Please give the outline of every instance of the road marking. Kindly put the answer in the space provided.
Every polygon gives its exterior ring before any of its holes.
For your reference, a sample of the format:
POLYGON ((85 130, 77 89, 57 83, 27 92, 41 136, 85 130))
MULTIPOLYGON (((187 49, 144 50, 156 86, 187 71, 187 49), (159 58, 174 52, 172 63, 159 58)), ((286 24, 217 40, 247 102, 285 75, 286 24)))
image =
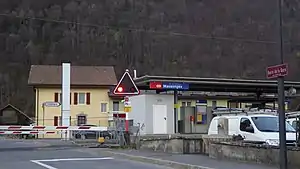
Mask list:
POLYGON ((53 167, 42 162, 53 162, 68 161, 88 161, 103 160, 110 160, 115 158, 109 157, 104 157, 102 158, 74 158, 58 159, 52 159, 36 160, 31 160, 31 162, 32 162, 43 167, 47 169, 59 169, 54 167, 53 167))
POLYGON ((205 166, 195 165, 183 163, 169 160, 165 160, 157 158, 154 158, 142 156, 131 155, 123 153, 116 152, 110 151, 105 151, 112 154, 119 155, 126 157, 127 155, 127 157, 136 158, 148 160, 159 162, 163 162, 165 164, 176 164, 184 166, 187 166, 191 168, 195 168, 208 169, 217 169, 215 168, 207 167, 205 166))
POLYGON ((54 167, 53 167, 49 165, 43 163, 35 160, 31 160, 31 162, 32 162, 43 167, 47 169, 59 169, 54 167))
POLYGON ((67 161, 85 161, 100 160, 110 160, 115 158, 109 157, 104 157, 102 158, 74 158, 58 159, 50 159, 40 160, 36 160, 34 161, 43 162, 52 162, 67 161))

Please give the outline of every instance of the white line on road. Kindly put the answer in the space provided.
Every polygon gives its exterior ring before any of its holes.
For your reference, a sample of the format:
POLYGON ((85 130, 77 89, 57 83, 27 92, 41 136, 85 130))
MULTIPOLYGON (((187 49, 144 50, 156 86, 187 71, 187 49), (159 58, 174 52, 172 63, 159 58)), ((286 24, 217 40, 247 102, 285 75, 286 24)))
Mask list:
POLYGON ((35 160, 31 160, 31 162, 32 162, 43 167, 47 169, 59 169, 54 167, 53 167, 49 165, 43 163, 35 160))
POLYGON ((45 162, 51 162, 66 161, 84 161, 99 160, 110 160, 114 158, 110 157, 104 157, 102 158, 74 158, 58 159, 48 159, 40 160, 36 160, 34 161, 45 162))
POLYGON ((52 159, 36 160, 31 160, 31 162, 32 162, 43 167, 47 169, 59 169, 54 167, 53 167, 42 162, 53 162, 68 161, 89 161, 104 160, 110 160, 115 158, 109 157, 104 157, 102 158, 74 158, 58 159, 52 159))
POLYGON ((154 158, 142 156, 131 155, 123 153, 116 152, 110 151, 106 151, 112 154, 124 156, 127 157, 125 156, 129 157, 142 159, 155 161, 158 162, 162 162, 166 164, 176 164, 184 166, 189 166, 190 168, 194 168, 209 169, 217 169, 215 168, 207 167, 205 166, 195 165, 183 163, 178 162, 174 161, 160 159, 158 158, 154 158))

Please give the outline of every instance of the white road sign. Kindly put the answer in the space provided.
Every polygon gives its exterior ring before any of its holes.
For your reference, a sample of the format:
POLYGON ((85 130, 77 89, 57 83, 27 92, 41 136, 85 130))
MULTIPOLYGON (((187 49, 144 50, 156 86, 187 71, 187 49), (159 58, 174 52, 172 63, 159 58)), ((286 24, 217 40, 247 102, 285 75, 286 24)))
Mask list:
POLYGON ((45 102, 44 101, 43 106, 48 107, 59 107, 61 104, 58 102, 52 102, 48 101, 50 102, 45 102))

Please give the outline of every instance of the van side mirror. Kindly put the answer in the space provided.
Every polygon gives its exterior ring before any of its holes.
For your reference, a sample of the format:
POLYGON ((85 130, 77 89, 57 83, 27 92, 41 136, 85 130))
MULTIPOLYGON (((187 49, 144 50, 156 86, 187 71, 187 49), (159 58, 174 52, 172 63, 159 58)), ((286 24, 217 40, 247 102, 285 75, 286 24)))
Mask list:
POLYGON ((254 133, 254 128, 251 126, 249 126, 245 128, 246 133, 247 132, 254 133))

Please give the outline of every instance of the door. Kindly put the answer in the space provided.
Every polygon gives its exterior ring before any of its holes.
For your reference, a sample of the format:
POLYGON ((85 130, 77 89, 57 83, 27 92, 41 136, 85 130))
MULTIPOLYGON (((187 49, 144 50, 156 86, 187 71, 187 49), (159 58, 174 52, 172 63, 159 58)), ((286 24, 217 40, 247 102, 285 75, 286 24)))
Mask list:
MULTIPOLYGON (((167 106, 165 105, 153 105, 153 134, 167 134, 167 106)), ((170 120, 172 120, 171 118, 170 120)))
POLYGON ((257 133, 255 133, 254 126, 251 122, 249 118, 244 117, 243 118, 242 117, 240 121, 240 125, 239 127, 241 136, 244 137, 244 140, 247 141, 255 142, 260 141, 259 137, 257 137, 257 133), (250 126, 253 130, 251 132, 249 129, 250 126))

